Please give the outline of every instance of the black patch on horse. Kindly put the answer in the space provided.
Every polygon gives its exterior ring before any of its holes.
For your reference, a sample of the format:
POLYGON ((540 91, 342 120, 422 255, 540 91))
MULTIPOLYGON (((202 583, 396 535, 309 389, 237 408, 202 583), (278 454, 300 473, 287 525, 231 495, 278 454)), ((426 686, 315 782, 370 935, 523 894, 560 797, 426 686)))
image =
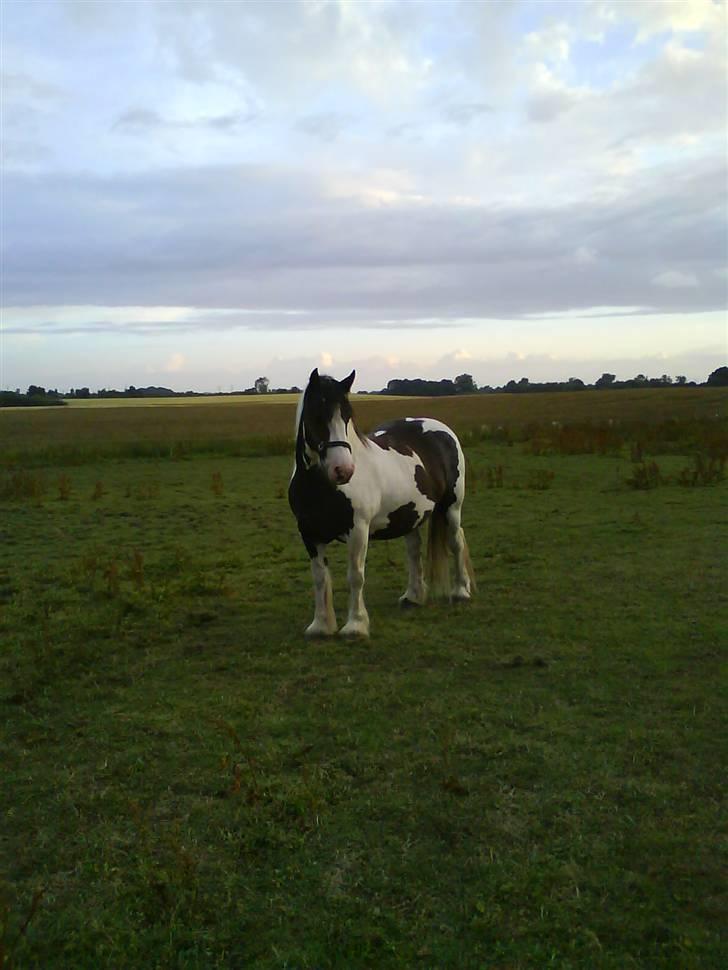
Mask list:
POLYGON ((423 419, 410 420, 398 419, 383 424, 369 435, 370 440, 380 448, 395 450, 404 455, 416 455, 423 464, 415 469, 415 482, 420 492, 444 510, 455 502, 455 486, 460 474, 456 441, 452 435, 444 431, 424 429, 423 419))
POLYGON ((297 467, 288 489, 289 504, 297 521, 299 530, 310 557, 314 558, 317 554, 317 545, 344 538, 352 529, 354 520, 353 506, 347 496, 332 484, 318 465, 307 469, 297 467))
POLYGON ((388 525, 372 534, 371 539, 390 539, 399 538, 408 534, 420 523, 420 517, 416 510, 416 502, 412 501, 396 509, 388 515, 388 525))

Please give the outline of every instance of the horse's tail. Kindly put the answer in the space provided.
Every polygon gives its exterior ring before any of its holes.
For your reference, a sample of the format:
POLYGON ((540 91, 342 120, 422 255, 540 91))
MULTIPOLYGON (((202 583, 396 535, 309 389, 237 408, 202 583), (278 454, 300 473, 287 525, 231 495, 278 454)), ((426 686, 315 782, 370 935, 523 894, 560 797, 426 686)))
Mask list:
POLYGON ((436 505, 432 512, 429 527, 427 555, 427 567, 428 583, 434 596, 449 596, 450 577, 449 572, 446 510, 436 505))

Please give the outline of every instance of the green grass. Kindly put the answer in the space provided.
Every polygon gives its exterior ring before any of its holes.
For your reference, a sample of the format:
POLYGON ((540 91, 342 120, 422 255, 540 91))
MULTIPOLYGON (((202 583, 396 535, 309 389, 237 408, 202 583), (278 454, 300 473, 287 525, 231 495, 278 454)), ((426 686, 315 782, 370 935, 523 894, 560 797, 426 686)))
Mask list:
MULTIPOLYGON (((368 562, 366 597, 373 628, 370 642, 303 641, 313 606, 308 563, 285 498, 290 456, 125 459, 10 469, 2 477, 0 596, 0 938, 6 967, 343 968, 395 967, 510 968, 718 968, 726 965, 725 804, 726 483, 680 485, 693 453, 653 453, 661 476, 653 489, 631 487, 635 466, 625 444, 606 454, 563 454, 570 444, 545 425, 527 443, 472 440, 465 524, 479 582, 479 597, 466 607, 438 604, 401 614, 395 603, 405 584, 404 550, 399 542, 372 544, 368 562)), ((345 617, 345 550, 330 550, 339 620, 345 617)))

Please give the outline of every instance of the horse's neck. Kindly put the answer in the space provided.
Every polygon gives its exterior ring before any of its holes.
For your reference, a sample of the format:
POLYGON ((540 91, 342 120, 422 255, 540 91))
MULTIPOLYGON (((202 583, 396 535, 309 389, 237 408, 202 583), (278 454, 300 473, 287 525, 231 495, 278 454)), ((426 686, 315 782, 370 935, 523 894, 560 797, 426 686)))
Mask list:
POLYGON ((368 452, 368 441, 365 436, 360 436, 355 424, 353 416, 349 423, 347 433, 347 437, 352 448, 352 454, 355 458, 368 452))

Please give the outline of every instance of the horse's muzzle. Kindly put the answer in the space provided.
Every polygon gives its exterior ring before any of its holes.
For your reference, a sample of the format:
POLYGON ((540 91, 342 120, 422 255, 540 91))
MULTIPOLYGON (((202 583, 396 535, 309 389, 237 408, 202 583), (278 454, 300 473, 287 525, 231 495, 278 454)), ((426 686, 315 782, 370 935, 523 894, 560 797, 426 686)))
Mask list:
POLYGON ((347 484, 351 479, 355 470, 354 465, 336 465, 331 470, 330 474, 334 484, 339 485, 347 484))

